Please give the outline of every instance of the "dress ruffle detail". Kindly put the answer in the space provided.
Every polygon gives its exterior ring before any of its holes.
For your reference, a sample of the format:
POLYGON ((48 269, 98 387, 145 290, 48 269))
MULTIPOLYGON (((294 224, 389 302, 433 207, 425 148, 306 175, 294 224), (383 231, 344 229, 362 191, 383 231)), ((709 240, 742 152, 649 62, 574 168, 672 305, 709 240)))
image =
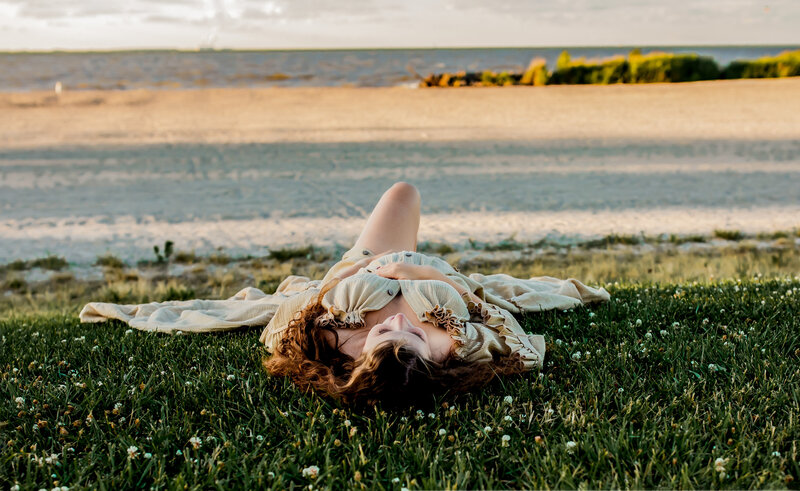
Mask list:
POLYGON ((456 344, 460 346, 464 344, 464 329, 463 322, 454 315, 452 310, 441 306, 437 304, 430 310, 424 313, 426 320, 439 328, 446 330, 451 337, 455 340, 456 344))
POLYGON ((467 306, 471 322, 479 323, 489 328, 498 334, 510 350, 509 354, 502 356, 494 363, 515 371, 520 363, 524 367, 535 365, 542 369, 544 353, 539 351, 531 341, 531 336, 524 332, 510 313, 506 314, 503 309, 487 302, 475 303, 467 293, 461 296, 467 306))
POLYGON ((338 314, 332 306, 329 311, 317 317, 314 324, 318 327, 345 328, 359 328, 364 327, 365 323, 362 315, 359 311, 345 312, 339 311, 338 314))

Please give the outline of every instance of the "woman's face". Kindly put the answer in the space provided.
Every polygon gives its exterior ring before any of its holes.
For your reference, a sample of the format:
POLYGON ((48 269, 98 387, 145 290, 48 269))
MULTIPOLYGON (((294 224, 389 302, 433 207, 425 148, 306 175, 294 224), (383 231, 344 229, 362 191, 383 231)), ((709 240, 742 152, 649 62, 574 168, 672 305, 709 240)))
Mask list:
MULTIPOLYGON (((430 330, 423 329, 411 323, 409 318, 400 312, 388 317, 368 330, 364 329, 337 329, 340 337, 339 351, 355 359, 385 342, 392 341, 402 341, 406 347, 412 349, 425 359, 442 362, 446 359, 450 352, 453 341, 447 332, 432 326, 430 330)), ((329 340, 332 344, 334 340, 333 334, 325 332, 329 340)))
POLYGON ((398 313, 385 319, 371 328, 368 333, 361 353, 366 353, 384 342, 393 341, 404 342, 407 347, 412 349, 425 359, 437 361, 443 361, 443 357, 439 356, 440 348, 434 345, 435 341, 431 340, 425 330, 412 324, 408 318, 402 313, 398 313))
POLYGON ((404 341, 407 347, 412 349, 418 353, 424 358, 430 360, 431 358, 431 349, 428 343, 428 336, 423 329, 414 325, 406 316, 401 313, 397 313, 384 319, 380 324, 374 324, 367 335, 362 353, 365 353, 373 349, 380 344, 389 341, 404 341))

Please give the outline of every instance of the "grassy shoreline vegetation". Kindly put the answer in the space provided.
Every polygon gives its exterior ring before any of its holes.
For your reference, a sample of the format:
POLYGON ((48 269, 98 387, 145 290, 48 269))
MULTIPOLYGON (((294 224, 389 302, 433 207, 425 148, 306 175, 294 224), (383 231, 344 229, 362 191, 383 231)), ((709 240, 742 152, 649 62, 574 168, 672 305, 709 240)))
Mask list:
POLYGON ((139 332, 119 322, 82 326, 75 316, 86 300, 136 302, 200 297, 224 298, 251 284, 269 291, 288 273, 321 277, 336 253, 313 247, 280 250, 262 258, 205 257, 161 247, 153 260, 130 266, 110 255, 97 259, 101 276, 82 278, 55 258, 4 265, 0 325, 0 487, 30 489, 65 487, 224 489, 233 487, 362 489, 499 488, 799 488, 800 455, 800 249, 795 231, 758 238, 722 229, 712 237, 607 237, 584 245, 521 244, 510 238, 497 244, 474 243, 464 251, 447 244, 420 244, 422 250, 438 253, 466 272, 571 275, 611 290, 611 303, 520 317, 527 331, 545 334, 547 349, 544 371, 496 381, 480 393, 435 400, 431 407, 398 412, 353 410, 295 390, 287 381, 268 377, 261 369, 260 328, 194 336, 139 332), (46 271, 37 282, 23 274, 46 271), (9 289, 9 277, 25 283, 9 289))
POLYGON ((523 73, 493 71, 444 73, 431 74, 420 81, 420 87, 506 86, 516 85, 540 86, 549 85, 582 84, 653 83, 730 79, 800 77, 800 51, 787 51, 775 56, 764 57, 753 60, 736 60, 723 67, 710 57, 693 54, 677 54, 658 52, 643 54, 635 48, 626 57, 622 55, 605 59, 589 60, 584 58, 572 59, 568 51, 564 51, 557 60, 555 69, 549 71, 544 58, 534 58, 523 73))

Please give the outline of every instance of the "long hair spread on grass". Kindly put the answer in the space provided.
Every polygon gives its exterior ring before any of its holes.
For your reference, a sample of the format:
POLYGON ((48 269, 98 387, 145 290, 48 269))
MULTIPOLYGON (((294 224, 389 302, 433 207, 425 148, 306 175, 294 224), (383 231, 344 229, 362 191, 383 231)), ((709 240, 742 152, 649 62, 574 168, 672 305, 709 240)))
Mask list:
POLYGON ((327 312, 320 302, 325 293, 337 283, 332 282, 324 286, 316 300, 295 315, 271 357, 264 357, 263 364, 269 373, 276 376, 288 376, 296 385, 305 390, 312 388, 324 395, 354 406, 367 406, 379 403, 391 407, 429 405, 434 394, 467 392, 484 386, 498 374, 520 373, 522 367, 512 359, 497 363, 479 363, 463 361, 452 354, 441 363, 425 359, 401 342, 385 342, 355 359, 338 350, 339 340, 335 329, 329 325, 319 325, 315 320, 327 312), (326 337, 326 331, 332 334, 335 341, 332 346, 326 337))

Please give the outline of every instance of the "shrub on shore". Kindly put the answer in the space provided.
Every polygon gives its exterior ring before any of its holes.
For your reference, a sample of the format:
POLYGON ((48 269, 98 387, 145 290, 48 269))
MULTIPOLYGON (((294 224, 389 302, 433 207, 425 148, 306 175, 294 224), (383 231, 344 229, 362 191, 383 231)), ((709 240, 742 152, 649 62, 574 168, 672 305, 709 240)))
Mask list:
POLYGON ((521 85, 526 85, 541 86, 546 85, 549 79, 549 74, 546 65, 546 59, 539 57, 535 57, 530 63, 528 67, 521 77, 520 82, 521 85))
POLYGON ((722 78, 729 79, 760 78, 776 78, 800 76, 800 50, 795 51, 788 51, 772 57, 764 57, 754 60, 737 60, 730 63, 723 71, 722 78))
POLYGON ((556 68, 549 77, 548 84, 602 84, 625 83, 630 81, 630 74, 629 63, 624 57, 620 56, 604 60, 587 60, 583 57, 573 61, 565 50, 559 58, 556 68))
POLYGON ((567 51, 562 52, 553 71, 548 71, 544 58, 534 58, 523 73, 504 72, 496 73, 492 71, 431 74, 420 82, 421 87, 501 86, 516 85, 535 85, 641 83, 667 83, 722 79, 761 78, 774 78, 800 76, 800 50, 783 53, 777 56, 760 58, 756 60, 737 60, 722 68, 710 57, 693 54, 680 54, 657 52, 643 54, 637 49, 633 49, 626 58, 622 55, 600 60, 572 59, 567 51))
POLYGON ((634 52, 629 56, 630 82, 635 83, 684 82, 718 79, 720 75, 720 68, 712 58, 689 54, 675 54, 654 52, 646 55, 641 55, 634 52))

